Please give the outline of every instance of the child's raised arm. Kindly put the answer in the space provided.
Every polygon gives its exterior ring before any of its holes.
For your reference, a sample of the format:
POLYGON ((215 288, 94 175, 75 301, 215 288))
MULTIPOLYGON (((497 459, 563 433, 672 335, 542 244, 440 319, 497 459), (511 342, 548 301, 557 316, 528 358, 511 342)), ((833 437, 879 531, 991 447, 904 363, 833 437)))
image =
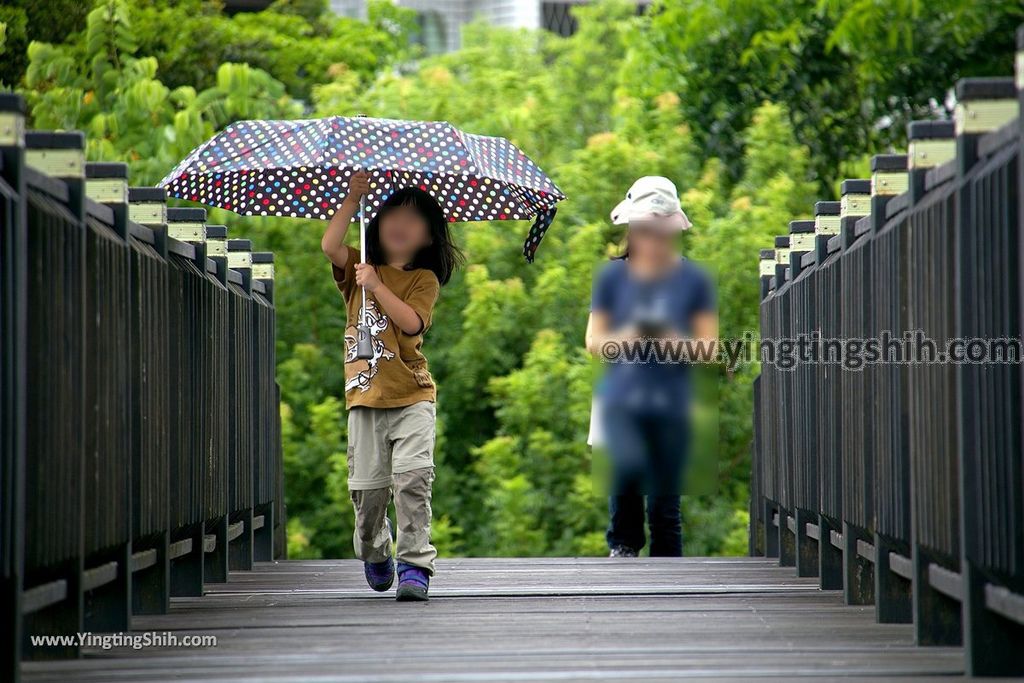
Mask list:
POLYGON ((324 254, 339 268, 344 268, 348 257, 348 251, 345 247, 344 240, 350 224, 359 208, 360 197, 369 191, 369 175, 363 171, 358 171, 351 176, 349 183, 349 192, 330 220, 322 238, 321 247, 324 254))

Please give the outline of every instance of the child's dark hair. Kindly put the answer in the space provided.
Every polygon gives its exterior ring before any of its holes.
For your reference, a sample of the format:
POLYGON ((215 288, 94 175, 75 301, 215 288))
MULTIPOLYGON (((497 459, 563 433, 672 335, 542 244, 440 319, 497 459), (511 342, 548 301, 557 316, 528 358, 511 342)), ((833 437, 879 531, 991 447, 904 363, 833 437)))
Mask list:
POLYGON ((429 193, 416 187, 405 187, 394 192, 383 204, 367 226, 366 238, 367 262, 376 265, 385 265, 387 259, 380 241, 379 228, 380 219, 388 213, 398 207, 411 207, 427 222, 430 244, 420 250, 406 267, 407 270, 422 268, 433 271, 441 285, 445 285, 450 279, 454 271, 464 264, 465 258, 461 251, 453 242, 449 230, 449 225, 439 204, 429 193))

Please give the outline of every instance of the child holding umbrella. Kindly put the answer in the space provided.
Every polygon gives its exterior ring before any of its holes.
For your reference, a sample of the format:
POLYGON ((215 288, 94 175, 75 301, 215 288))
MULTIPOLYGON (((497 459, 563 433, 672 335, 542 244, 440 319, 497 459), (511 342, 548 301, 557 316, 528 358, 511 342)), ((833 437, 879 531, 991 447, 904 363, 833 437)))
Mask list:
POLYGON ((322 250, 331 262, 334 279, 346 302, 349 325, 346 331, 346 401, 349 409, 348 482, 356 519, 354 546, 357 557, 363 560, 366 579, 372 589, 386 592, 393 584, 396 568, 392 553, 392 533, 387 511, 393 492, 397 522, 398 600, 426 600, 436 552, 430 540, 436 389, 421 348, 439 291, 462 261, 462 254, 452 242, 443 211, 430 194, 417 188, 398 189, 386 200, 365 228, 366 262, 361 264, 359 251, 344 244, 345 235, 360 206, 360 197, 370 191, 367 173, 357 172, 351 178, 348 194, 331 219, 322 239, 322 250), (361 319, 360 287, 366 290, 365 320, 369 320, 373 357, 360 359, 356 351, 356 322, 361 319))

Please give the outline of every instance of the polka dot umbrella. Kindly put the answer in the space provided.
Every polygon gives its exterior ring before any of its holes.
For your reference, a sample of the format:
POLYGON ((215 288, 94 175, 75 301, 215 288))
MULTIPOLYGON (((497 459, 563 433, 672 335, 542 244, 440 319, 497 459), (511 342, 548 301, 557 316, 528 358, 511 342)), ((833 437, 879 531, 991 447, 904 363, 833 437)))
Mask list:
POLYGON ((439 202, 450 222, 534 219, 522 252, 531 263, 541 240, 554 218, 557 203, 566 197, 533 161, 507 139, 465 133, 445 122, 422 122, 362 117, 330 117, 325 119, 238 121, 195 149, 160 182, 170 195, 248 215, 283 216, 328 219, 346 194, 349 177, 360 168, 370 173, 370 192, 364 199, 360 223, 366 222, 394 190, 414 185, 430 193, 439 202))

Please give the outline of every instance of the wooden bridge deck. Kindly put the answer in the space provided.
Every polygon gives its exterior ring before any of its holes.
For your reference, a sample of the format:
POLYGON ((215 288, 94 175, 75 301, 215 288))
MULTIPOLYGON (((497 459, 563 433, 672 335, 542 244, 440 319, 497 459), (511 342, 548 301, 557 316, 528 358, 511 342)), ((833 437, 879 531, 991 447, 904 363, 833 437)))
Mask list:
POLYGON ((233 573, 228 584, 208 585, 204 598, 174 599, 170 614, 135 618, 135 630, 218 636, 218 646, 204 649, 87 650, 84 660, 57 662, 26 662, 23 666, 25 681, 271 681, 304 682, 662 680, 850 677, 873 681, 914 676, 924 679, 962 675, 963 657, 960 648, 916 648, 910 625, 876 625, 873 608, 844 606, 839 592, 819 592, 816 579, 794 579, 793 570, 759 558, 691 558, 683 560, 649 559, 453 559, 440 561, 429 604, 395 603, 392 594, 375 594, 366 588, 358 561, 292 561, 258 564, 254 571, 233 573))

